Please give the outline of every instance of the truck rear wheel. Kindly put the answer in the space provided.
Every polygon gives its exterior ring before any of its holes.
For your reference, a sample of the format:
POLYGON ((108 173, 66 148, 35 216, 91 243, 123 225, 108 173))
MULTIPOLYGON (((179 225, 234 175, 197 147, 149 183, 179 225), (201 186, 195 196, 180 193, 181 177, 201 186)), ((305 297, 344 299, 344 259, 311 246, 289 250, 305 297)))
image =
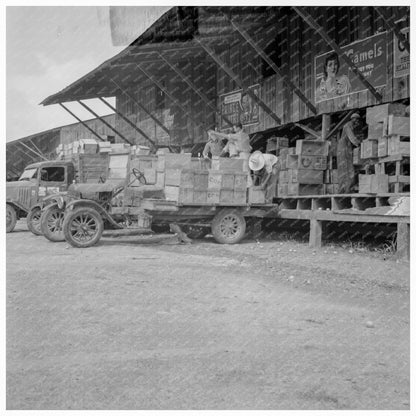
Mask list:
POLYGON ((35 235, 42 235, 41 226, 40 228, 41 208, 39 207, 33 207, 29 212, 27 216, 27 225, 29 230, 35 235))
POLYGON ((15 227, 17 220, 17 215, 16 211, 12 205, 8 204, 6 204, 6 232, 9 233, 13 231, 15 227))
POLYGON ((63 230, 66 241, 74 247, 81 248, 89 247, 95 245, 100 239, 102 235, 104 227, 102 216, 94 208, 86 207, 78 207, 71 211, 66 211, 63 223, 63 230))
POLYGON ((244 238, 246 229, 246 222, 244 217, 241 213, 234 209, 225 209, 216 214, 212 222, 212 233, 216 241, 222 244, 235 244, 240 242, 244 238))
POLYGON ((52 204, 47 207, 42 213, 41 218, 41 230, 43 234, 49 241, 56 242, 65 241, 63 229, 64 209, 60 209, 56 204, 52 204))

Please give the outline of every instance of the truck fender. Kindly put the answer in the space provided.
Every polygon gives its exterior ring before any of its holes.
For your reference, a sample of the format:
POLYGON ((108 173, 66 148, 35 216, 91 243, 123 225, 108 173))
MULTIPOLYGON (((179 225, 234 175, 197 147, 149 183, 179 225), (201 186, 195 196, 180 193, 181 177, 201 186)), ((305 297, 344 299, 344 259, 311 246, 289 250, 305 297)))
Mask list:
POLYGON ((14 208, 19 219, 21 215, 21 213, 27 214, 28 212, 26 208, 22 205, 19 203, 15 201, 9 200, 6 199, 6 204, 8 204, 12 206, 14 208))
POLYGON ((69 202, 66 206, 66 210, 71 210, 77 207, 89 207, 94 209, 98 212, 100 213, 104 220, 106 220, 112 224, 115 227, 119 229, 124 228, 116 222, 114 220, 107 212, 103 207, 96 202, 92 200, 89 200, 83 199, 81 200, 76 200, 69 202))

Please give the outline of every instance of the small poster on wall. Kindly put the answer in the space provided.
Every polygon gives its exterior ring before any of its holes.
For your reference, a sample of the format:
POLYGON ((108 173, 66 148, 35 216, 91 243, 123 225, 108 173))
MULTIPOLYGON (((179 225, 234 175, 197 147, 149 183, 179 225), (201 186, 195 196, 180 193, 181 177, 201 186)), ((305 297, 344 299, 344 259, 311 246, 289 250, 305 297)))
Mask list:
MULTIPOLYGON (((246 92, 244 94, 243 90, 239 90, 220 95, 220 109, 221 115, 226 117, 230 122, 235 123, 241 122, 243 126, 253 125, 259 123, 259 107, 257 102, 246 92)), ((249 87, 250 91, 257 96, 259 96, 260 86, 258 84, 249 87)), ((222 117, 220 123, 220 130, 228 129, 230 127, 222 117)))
MULTIPOLYGON (((353 72, 344 60, 333 50, 315 57, 315 103, 323 102, 327 100, 344 96, 366 90, 365 86, 353 72)), ((380 88, 386 85, 387 80, 386 71, 387 65, 386 32, 378 34, 341 47, 341 50, 351 59, 371 85, 375 88, 380 88)))
MULTIPOLYGON (((404 46, 402 42, 398 39, 396 35, 394 35, 394 45, 393 49, 394 61, 394 78, 398 78, 410 75, 410 55, 404 46)), ((409 40, 409 26, 401 30, 402 34, 409 40)))

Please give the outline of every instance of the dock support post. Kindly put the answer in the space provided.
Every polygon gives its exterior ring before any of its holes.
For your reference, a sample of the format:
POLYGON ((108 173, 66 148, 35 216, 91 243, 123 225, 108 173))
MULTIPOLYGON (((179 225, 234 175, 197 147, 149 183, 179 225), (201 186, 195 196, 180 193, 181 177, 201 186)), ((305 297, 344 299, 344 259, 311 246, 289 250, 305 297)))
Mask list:
POLYGON ((397 258, 408 260, 410 259, 410 224, 406 223, 397 223, 397 258))
POLYGON ((320 248, 322 245, 322 221, 318 220, 314 218, 311 218, 310 223, 310 224, 309 247, 314 248, 320 248))

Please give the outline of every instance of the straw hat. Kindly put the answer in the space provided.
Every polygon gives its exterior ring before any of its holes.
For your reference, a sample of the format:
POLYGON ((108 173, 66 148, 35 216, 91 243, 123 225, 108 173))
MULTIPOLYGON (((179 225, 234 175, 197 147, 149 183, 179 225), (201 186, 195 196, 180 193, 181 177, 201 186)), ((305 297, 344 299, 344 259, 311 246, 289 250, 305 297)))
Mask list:
POLYGON ((351 119, 358 118, 360 118, 360 115, 358 113, 354 113, 351 115, 351 119))
POLYGON ((257 171, 261 170, 264 166, 265 164, 265 160, 262 153, 260 151, 256 151, 250 155, 248 162, 249 168, 253 171, 257 171))

